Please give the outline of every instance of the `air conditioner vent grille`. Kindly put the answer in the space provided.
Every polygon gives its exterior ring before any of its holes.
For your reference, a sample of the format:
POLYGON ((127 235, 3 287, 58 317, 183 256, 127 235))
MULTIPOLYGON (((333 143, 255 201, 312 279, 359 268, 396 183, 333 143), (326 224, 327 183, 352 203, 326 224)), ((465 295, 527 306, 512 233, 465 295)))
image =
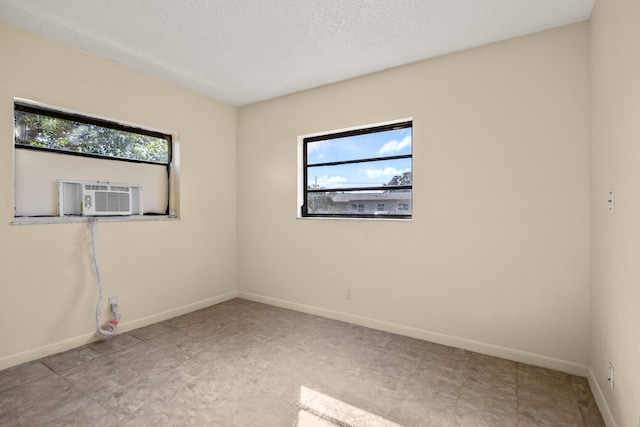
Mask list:
POLYGON ((128 193, 118 192, 113 192, 95 191, 95 212, 130 212, 131 209, 130 204, 130 198, 128 193))
POLYGON ((106 185, 87 184, 85 187, 86 190, 101 190, 105 191, 108 190, 108 186, 106 185))

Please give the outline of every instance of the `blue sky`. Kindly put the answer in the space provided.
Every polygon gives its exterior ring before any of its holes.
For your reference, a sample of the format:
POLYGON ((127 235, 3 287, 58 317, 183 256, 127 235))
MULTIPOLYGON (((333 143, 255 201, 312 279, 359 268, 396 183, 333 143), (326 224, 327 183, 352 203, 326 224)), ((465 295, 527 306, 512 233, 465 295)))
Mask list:
MULTIPOLYGON (((395 130, 308 143, 307 148, 307 163, 310 165, 327 162, 411 154, 411 141, 412 137, 411 128, 404 128, 395 130)), ((381 185, 388 183, 394 176, 411 170, 411 159, 398 159, 333 166, 308 167, 308 180, 310 185, 316 183, 323 188, 339 188, 381 185)))

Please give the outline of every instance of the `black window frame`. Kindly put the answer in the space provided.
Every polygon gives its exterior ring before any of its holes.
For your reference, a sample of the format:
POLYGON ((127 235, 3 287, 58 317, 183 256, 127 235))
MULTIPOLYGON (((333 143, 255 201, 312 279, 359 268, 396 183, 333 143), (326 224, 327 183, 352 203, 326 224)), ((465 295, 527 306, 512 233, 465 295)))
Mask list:
POLYGON ((351 187, 335 189, 309 188, 309 168, 327 166, 333 166, 347 164, 368 163, 388 160, 411 159, 411 172, 413 176, 413 120, 402 121, 343 131, 320 134, 302 138, 302 182, 303 187, 301 213, 301 217, 306 218, 360 218, 383 219, 412 219, 412 212, 407 214, 387 214, 383 215, 359 213, 310 213, 307 206, 309 194, 338 192, 343 193, 356 193, 365 191, 409 191, 411 195, 410 206, 413 206, 413 189, 412 180, 411 185, 383 186, 351 187), (410 154, 365 158, 319 163, 308 164, 308 144, 315 142, 360 135, 370 134, 401 129, 409 127, 412 131, 412 148, 410 154))
POLYGON ((95 153, 77 152, 77 151, 35 146, 16 143, 14 138, 14 148, 23 149, 56 153, 60 154, 94 158, 109 160, 148 164, 155 165, 164 165, 167 169, 167 173, 170 173, 170 165, 172 164, 173 148, 173 139, 172 135, 116 122, 75 113, 71 113, 50 108, 32 105, 15 101, 14 104, 14 121, 15 119, 15 113, 19 111, 71 121, 97 126, 110 129, 163 139, 167 142, 168 157, 166 162, 156 162, 139 159, 128 158, 103 155, 95 153))

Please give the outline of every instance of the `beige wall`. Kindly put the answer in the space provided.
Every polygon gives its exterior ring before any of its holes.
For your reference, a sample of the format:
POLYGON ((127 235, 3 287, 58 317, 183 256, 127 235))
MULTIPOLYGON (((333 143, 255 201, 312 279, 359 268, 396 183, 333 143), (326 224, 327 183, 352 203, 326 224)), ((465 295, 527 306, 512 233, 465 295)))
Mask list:
POLYGON ((0 368, 84 343, 91 339, 95 328, 94 312, 98 294, 90 253, 90 235, 88 224, 13 225, 13 97, 20 97, 80 112, 176 133, 181 145, 180 221, 100 223, 97 228, 98 252, 105 288, 105 296, 118 295, 123 316, 122 331, 217 302, 236 295, 236 123, 237 109, 153 78, 110 61, 104 60, 4 24, 0 25, 0 196, 0 368))
POLYGON ((640 423, 640 132, 640 3, 632 0, 605 1, 597 0, 591 19, 592 121, 591 174, 591 306, 589 366, 592 389, 609 424, 624 427, 638 427, 640 423), (608 212, 608 192, 614 189, 616 196, 616 213, 608 212), (607 379, 609 361, 614 365, 614 390, 610 391, 607 379))
POLYGON ((588 307, 589 96, 588 27, 583 23, 496 44, 241 108, 239 113, 238 166, 239 286, 240 296, 315 313, 580 374, 586 374, 588 307), (407 117, 414 118, 414 218, 412 222, 296 220, 297 136, 407 117), (346 287, 351 288, 352 300, 345 300, 346 287))

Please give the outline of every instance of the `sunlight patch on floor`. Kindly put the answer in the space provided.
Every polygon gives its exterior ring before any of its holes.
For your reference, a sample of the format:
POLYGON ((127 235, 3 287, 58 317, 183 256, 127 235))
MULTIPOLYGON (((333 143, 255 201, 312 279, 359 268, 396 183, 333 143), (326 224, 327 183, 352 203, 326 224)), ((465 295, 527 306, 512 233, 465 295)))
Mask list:
POLYGON ((320 392, 301 386, 300 393, 298 419, 297 427, 331 427, 340 426, 401 427, 401 426, 386 419, 362 409, 349 404, 320 392))

